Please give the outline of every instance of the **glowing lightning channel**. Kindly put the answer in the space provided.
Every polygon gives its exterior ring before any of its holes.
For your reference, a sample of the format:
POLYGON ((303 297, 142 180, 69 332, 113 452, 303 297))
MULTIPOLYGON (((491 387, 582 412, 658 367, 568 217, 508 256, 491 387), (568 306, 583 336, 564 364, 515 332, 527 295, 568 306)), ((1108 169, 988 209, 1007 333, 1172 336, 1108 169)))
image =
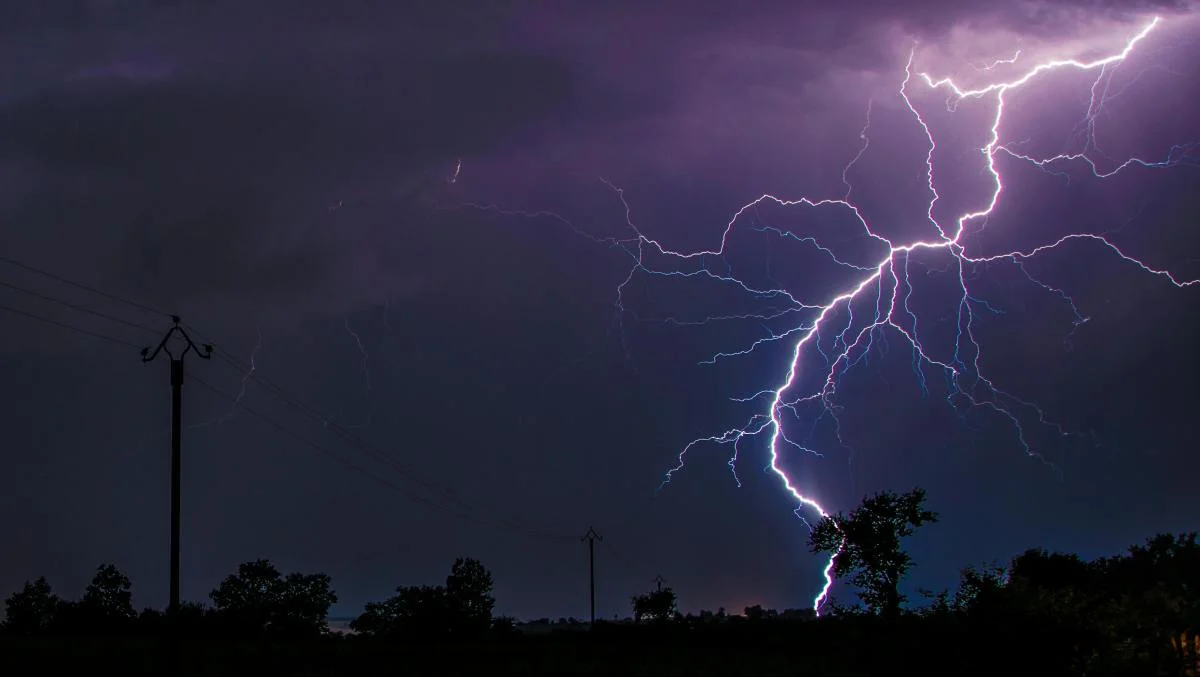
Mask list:
MULTIPOLYGON (((929 198, 925 218, 935 232, 932 238, 899 245, 875 232, 852 200, 848 173, 867 150, 870 116, 860 134, 863 145, 841 174, 846 190, 841 199, 783 199, 765 194, 738 209, 724 227, 718 248, 691 252, 674 251, 642 233, 633 222, 623 190, 603 179, 624 207, 625 224, 633 234, 625 238, 591 236, 555 212, 506 211, 491 205, 466 204, 460 206, 531 218, 551 217, 594 241, 619 249, 632 260, 631 268, 616 289, 615 307, 618 319, 629 311, 624 306, 625 291, 636 275, 705 279, 731 286, 754 297, 781 304, 768 312, 706 317, 698 320, 664 319, 680 325, 726 320, 753 320, 761 322, 792 316, 803 318, 792 328, 779 332, 772 330, 743 350, 714 355, 708 362, 749 354, 764 344, 794 340, 787 374, 780 385, 732 400, 745 404, 768 400, 767 408, 749 416, 744 425, 688 442, 679 453, 677 465, 666 472, 660 490, 683 468, 689 451, 704 443, 733 446, 729 464, 739 485, 735 466, 741 445, 748 437, 769 434, 769 468, 797 503, 795 513, 802 521, 804 509, 825 517, 829 513, 816 499, 803 493, 780 464, 782 445, 820 456, 815 450, 784 432, 783 417, 788 412, 799 419, 801 408, 810 405, 821 408, 814 425, 828 417, 841 443, 839 408, 834 401, 838 378, 866 358, 876 338, 889 329, 900 335, 913 350, 913 370, 926 393, 926 368, 943 374, 949 390, 945 401, 962 416, 960 405, 987 410, 1011 423, 1018 444, 1027 454, 1048 464, 1031 446, 1021 420, 1027 415, 1061 435, 1068 434, 1037 406, 997 387, 981 369, 982 349, 974 333, 977 311, 1000 312, 969 292, 966 269, 970 265, 1009 261, 1036 286, 1062 297, 1072 307, 1075 328, 1087 320, 1066 293, 1031 276, 1022 264, 1041 253, 1075 242, 1092 242, 1108 249, 1122 259, 1181 288, 1197 284, 1198 280, 1181 280, 1165 269, 1155 268, 1122 251, 1103 235, 1077 233, 1029 250, 979 257, 967 256, 962 239, 968 222, 985 221, 995 210, 1004 188, 995 157, 999 152, 1044 168, 1057 162, 1080 161, 1092 167, 1094 176, 1102 179, 1134 166, 1157 168, 1195 162, 1189 154, 1197 144, 1174 146, 1164 161, 1127 160, 1102 173, 1085 153, 1037 158, 1002 145, 1000 132, 1006 94, 1044 73, 1058 69, 1101 70, 1100 81, 1109 67, 1122 62, 1161 21, 1156 16, 1115 54, 1091 61, 1055 60, 1037 64, 1016 79, 990 84, 978 89, 962 89, 949 78, 935 79, 924 73, 917 75, 932 90, 948 90, 947 109, 953 112, 961 100, 994 96, 995 110, 983 156, 993 192, 982 208, 960 214, 949 229, 933 215, 940 196, 935 179, 934 156, 938 148, 932 130, 908 96, 915 50, 909 56, 898 92, 929 144, 924 167, 929 198), (754 230, 782 238, 791 238, 815 249, 843 268, 864 273, 855 284, 819 302, 805 301, 782 289, 761 289, 736 278, 725 264, 723 271, 709 267, 725 253, 734 225, 764 204, 849 211, 881 257, 857 263, 840 258, 812 237, 801 238, 778 228, 760 227, 754 230), (955 316, 957 334, 951 355, 941 358, 926 350, 917 333, 917 314, 908 303, 915 290, 909 274, 912 254, 927 251, 944 251, 954 259, 945 272, 953 272, 961 291, 955 316), (804 393, 798 388, 801 360, 809 349, 819 355, 828 367, 818 387, 804 393), (651 258, 677 261, 680 268, 663 270, 647 263, 651 258), (874 293, 874 308, 861 309, 856 303, 874 293)), ((812 604, 818 615, 827 601, 833 584, 834 553, 823 568, 824 583, 812 604)), ((1094 117, 1105 96, 1097 83, 1087 115, 1094 117)), ((984 70, 1015 63, 1021 52, 993 64, 984 70)))
MULTIPOLYGON (((1008 419, 1015 427, 1019 443, 1028 454, 1036 456, 1012 407, 1032 407, 1041 423, 1049 423, 1038 408, 997 388, 981 371, 979 345, 973 333, 974 306, 983 303, 969 294, 963 264, 1006 259, 1020 265, 1024 260, 1075 239, 1095 240, 1115 252, 1118 256, 1181 287, 1196 283, 1178 280, 1168 272, 1151 267, 1126 254, 1102 236, 1085 234, 1068 236, 1032 251, 977 258, 966 257, 961 240, 967 223, 991 215, 1004 188, 994 159, 998 151, 1042 165, 1065 160, 1086 159, 1083 155, 1057 156, 1040 160, 1020 155, 999 143, 1005 94, 1047 71, 1062 68, 1093 70, 1123 61, 1160 21, 1157 16, 1128 42, 1119 53, 1093 61, 1059 60, 1038 64, 1017 79, 972 90, 960 89, 950 78, 937 80, 923 73, 919 75, 931 89, 947 88, 954 94, 946 105, 952 112, 959 100, 994 94, 997 102, 989 142, 982 150, 995 189, 985 207, 960 215, 950 233, 934 218, 934 207, 940 197, 935 185, 933 156, 937 148, 932 132, 908 96, 912 62, 911 54, 899 93, 930 144, 926 159, 926 178, 931 197, 926 216, 939 233, 938 239, 899 246, 874 233, 851 200, 847 173, 865 152, 869 122, 860 135, 865 144, 842 173, 848 190, 842 200, 783 200, 766 194, 737 211, 725 229, 719 249, 696 253, 675 252, 648 238, 641 239, 662 254, 685 259, 722 254, 736 220, 750 208, 767 200, 783 206, 802 204, 812 207, 832 205, 851 210, 868 236, 885 244, 888 251, 855 286, 820 305, 816 317, 795 330, 773 335, 736 354, 746 354, 765 341, 779 340, 803 332, 794 343, 788 375, 776 390, 760 392, 742 402, 769 395, 770 403, 766 413, 754 414, 745 425, 714 436, 694 440, 682 449, 678 465, 667 473, 664 486, 682 466, 689 450, 704 442, 734 445, 734 461, 739 443, 747 437, 769 432, 770 469, 777 475, 800 509, 808 508, 825 518, 828 513, 818 501, 800 491, 779 463, 783 443, 811 454, 812 450, 788 437, 781 421, 785 410, 795 412, 800 404, 817 403, 837 423, 837 414, 831 402, 838 376, 853 364, 855 351, 865 355, 876 330, 888 327, 897 331, 912 345, 915 366, 929 365, 945 372, 953 391, 947 399, 958 398, 971 406, 987 408, 1008 419), (923 349, 916 333, 916 317, 907 304, 913 288, 908 276, 909 255, 917 250, 946 250, 954 256, 962 291, 959 313, 959 336, 953 359, 937 360, 923 349), (837 349, 820 389, 793 396, 801 359, 808 345, 825 355, 819 344, 822 327, 839 308, 851 316, 833 344, 837 349), (852 303, 871 287, 879 294, 875 317, 854 335, 846 336, 854 322, 852 303), (912 321, 906 324, 898 316, 898 309, 912 321), (964 355, 964 340, 968 343, 972 357, 964 355)), ((1165 162, 1153 163, 1137 159, 1127 160, 1109 173, 1093 172, 1100 177, 1110 176, 1134 164, 1148 167, 1175 165, 1190 147, 1176 146, 1165 162)), ((819 614, 831 591, 836 553, 823 568, 824 584, 812 603, 819 614)), ((1078 324, 1086 321, 1070 301, 1078 324)), ((1020 54, 991 66, 1015 62, 1020 54)), ((1065 296, 1061 291, 1038 282, 1043 287, 1065 296)))
MULTIPOLYGON (((754 415, 746 425, 716 436, 694 440, 680 454, 680 464, 666 475, 668 483, 672 473, 682 468, 687 451, 701 442, 732 443, 736 445, 746 437, 770 431, 770 466, 802 509, 807 507, 823 517, 829 514, 815 499, 802 493, 779 464, 782 443, 810 451, 787 437, 783 427, 782 413, 806 402, 817 402, 837 420, 830 403, 840 366, 844 371, 854 352, 878 330, 888 326, 903 335, 913 347, 915 361, 940 368, 947 376, 957 395, 973 406, 987 407, 1010 420, 1025 451, 1033 455, 1016 414, 999 400, 1008 399, 1017 405, 1032 406, 998 389, 982 374, 979 363, 981 350, 972 330, 973 300, 967 288, 962 264, 1007 259, 1017 263, 1074 239, 1094 240, 1114 251, 1118 256, 1181 287, 1197 281, 1179 281, 1167 271, 1154 269, 1126 254, 1102 236, 1085 234, 1068 236, 1032 251, 977 258, 966 257, 961 241, 967 222, 988 217, 995 209, 1004 187, 994 159, 998 150, 1040 164, 1084 157, 1080 156, 1058 156, 1039 161, 1015 153, 1000 145, 1000 127, 1003 115, 1005 93, 1028 82, 1041 73, 1057 68, 1096 69, 1124 60, 1161 20, 1157 16, 1128 42, 1119 53, 1093 61, 1059 60, 1038 64, 1018 79, 973 90, 960 89, 951 79, 935 80, 922 72, 920 76, 931 89, 946 88, 954 93, 947 106, 952 111, 959 100, 995 94, 997 103, 989 143, 982 149, 995 190, 984 208, 960 215, 951 234, 934 219, 934 206, 940 197, 934 183, 933 157, 936 147, 932 132, 907 95, 907 86, 911 78, 911 54, 899 93, 930 142, 926 159, 927 179, 931 197, 927 217, 940 233, 939 239, 898 246, 875 234, 849 199, 849 189, 843 201, 799 201, 807 205, 836 204, 852 211, 868 235, 887 244, 888 250, 872 271, 852 288, 830 299, 806 327, 793 348, 790 368, 784 382, 771 393, 768 413, 754 415), (953 360, 937 360, 923 350, 915 332, 915 315, 908 308, 908 297, 913 291, 907 275, 909 255, 919 249, 945 249, 955 257, 963 293, 959 308, 959 339, 953 360), (791 394, 799 373, 799 365, 806 346, 818 347, 821 329, 836 308, 852 313, 851 303, 872 286, 877 288, 884 310, 877 308, 875 318, 849 340, 845 336, 853 320, 838 334, 840 350, 833 359, 822 386, 817 391, 797 396, 791 394), (964 382, 969 374, 993 396, 985 400, 976 395, 978 388, 964 382), (961 353, 964 334, 974 352, 969 367, 961 353), (913 320, 908 328, 897 319, 897 307, 913 320), (889 288, 891 302, 882 302, 889 288)), ((835 553, 823 569, 824 585, 812 603, 819 614, 830 593, 835 553)), ((1175 164, 1181 147, 1174 147, 1166 162, 1151 163, 1136 159, 1128 160, 1109 173, 1094 172, 1098 176, 1110 176, 1131 165, 1160 166, 1175 164)), ((716 255, 723 251, 734 222, 748 207, 768 199, 782 205, 796 204, 767 195, 740 209, 724 231, 720 249, 702 254, 716 255)), ((663 253, 688 258, 697 255, 670 252, 651 239, 647 241, 663 253)), ((1085 321, 1076 308, 1076 325, 1085 321)), ((866 145, 850 163, 858 162, 866 145)), ((1045 422, 1045 418, 1037 408, 1038 420, 1045 422)), ((1020 53, 1005 62, 1013 63, 1020 53)), ((791 332, 771 337, 782 338, 791 332)), ((866 127, 861 137, 866 141, 866 127)))

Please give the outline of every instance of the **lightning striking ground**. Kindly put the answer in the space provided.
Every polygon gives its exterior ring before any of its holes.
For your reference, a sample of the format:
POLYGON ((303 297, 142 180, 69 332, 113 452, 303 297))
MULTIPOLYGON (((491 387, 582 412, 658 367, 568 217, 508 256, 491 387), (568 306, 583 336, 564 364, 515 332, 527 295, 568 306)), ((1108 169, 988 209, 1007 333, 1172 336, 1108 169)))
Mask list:
MULTIPOLYGON (((1033 408, 1039 421, 1046 422, 1045 416, 1033 405, 1002 391, 982 373, 980 362, 982 350, 972 330, 974 303, 963 272, 966 265, 1002 260, 1012 261, 1035 283, 1067 300, 1075 316, 1075 327, 1087 321, 1065 291, 1035 280, 1022 266, 1025 260, 1075 240, 1095 240, 1125 260, 1182 288, 1197 282, 1177 280, 1169 271, 1156 269, 1125 253, 1103 236, 1090 234, 1068 235, 1042 247, 985 257, 968 257, 962 239, 968 223, 988 217, 995 210, 1005 186, 995 160, 999 151, 1042 167, 1065 161, 1085 161, 1098 178, 1109 177, 1131 166, 1158 167, 1177 165, 1195 145, 1173 147, 1165 160, 1153 162, 1131 157, 1105 172, 1085 152, 1037 158, 1017 153, 1000 143, 1006 93, 1027 83, 1046 71, 1065 68, 1084 70, 1105 69, 1124 60, 1161 21, 1157 16, 1123 46, 1120 52, 1094 61, 1058 60, 1038 64, 1014 80, 990 84, 977 89, 961 89, 951 78, 935 79, 922 72, 919 76, 929 88, 950 90, 947 108, 953 112, 961 100, 994 95, 995 107, 989 143, 982 149, 994 188, 985 207, 959 215, 952 229, 945 228, 933 215, 939 196, 935 181, 934 154, 937 148, 933 132, 907 94, 912 75, 912 58, 907 62, 900 95, 930 144, 926 158, 927 184, 931 196, 927 215, 940 237, 898 246, 876 234, 851 200, 846 174, 865 152, 869 125, 861 133, 864 145, 842 174, 848 189, 843 200, 799 201, 812 207, 833 203, 854 213, 867 235, 886 243, 887 254, 857 284, 826 302, 796 340, 787 376, 778 388, 757 394, 771 399, 767 412, 754 414, 745 425, 714 436, 694 440, 683 449, 678 466, 667 473, 666 483, 682 466, 690 448, 705 442, 734 445, 734 460, 738 445, 745 437, 769 433, 770 467, 802 509, 807 507, 823 517, 829 514, 816 499, 802 493, 779 463, 781 446, 788 445, 807 452, 813 451, 785 434, 782 415, 805 403, 819 403, 823 415, 838 417, 832 403, 837 379, 853 361, 853 354, 871 341, 877 329, 888 328, 902 335, 912 347, 915 362, 942 370, 952 385, 952 396, 971 406, 988 408, 1011 421, 1023 450, 1036 456, 1026 437, 1017 408, 1033 408), (917 250, 945 249, 955 257, 962 294, 958 309, 959 333, 953 357, 939 360, 924 349, 916 335, 917 318, 907 304, 913 290, 908 273, 910 255, 917 250), (814 391, 794 393, 804 351, 811 345, 817 350, 823 328, 840 307, 851 317, 837 337, 838 350, 821 385, 814 391), (853 322, 851 304, 872 287, 878 290, 875 316, 850 339, 845 337, 853 322), (965 359, 964 341, 968 343, 972 359, 965 359), (981 385, 988 398, 977 395, 981 385)), ((764 200, 786 205, 797 203, 766 195, 740 210, 725 230, 720 248, 704 254, 721 254, 736 221, 746 209, 764 200)), ((830 573, 836 556, 830 558, 823 572, 824 584, 812 604, 818 613, 827 600, 833 581, 830 573)), ((1089 119, 1101 104, 1094 85, 1089 119)), ((695 255, 673 252, 649 240, 661 252, 686 258, 695 255)), ((1021 53, 993 64, 988 68, 1016 62, 1021 53)), ((778 340, 795 334, 795 330, 771 336, 769 340, 778 340)), ((1094 138, 1094 124, 1089 129, 1089 138, 1094 138)))
MULTIPOLYGON (((1119 94, 1111 92, 1112 73, 1162 21, 1156 16, 1127 40, 1119 51, 1090 61, 1060 59, 1036 63, 1015 78, 996 81, 974 89, 960 87, 954 80, 913 72, 915 49, 911 52, 897 93, 928 144, 924 159, 929 238, 898 244, 875 230, 852 199, 853 188, 847 175, 869 148, 871 102, 860 137, 863 144, 841 174, 847 191, 839 198, 785 200, 767 193, 739 208, 727 223, 716 248, 699 251, 677 251, 646 235, 634 224, 624 190, 603 179, 623 206, 628 237, 602 237, 588 234, 557 213, 503 210, 494 206, 469 203, 462 206, 531 218, 551 217, 592 240, 621 250, 633 263, 615 291, 615 319, 634 314, 625 305, 626 291, 636 276, 698 278, 730 285, 753 298, 775 301, 781 305, 767 312, 706 317, 699 321, 658 317, 673 324, 698 324, 726 319, 773 321, 791 317, 799 318, 789 329, 774 331, 741 350, 716 353, 706 363, 747 355, 767 344, 791 342, 787 372, 777 384, 733 401, 746 404, 765 402, 740 425, 687 443, 679 453, 677 465, 667 471, 660 490, 684 467, 689 452, 704 444, 728 445, 733 449, 728 464, 738 485, 737 460, 747 438, 767 436, 770 469, 796 503, 795 514, 807 523, 804 514, 829 515, 818 499, 803 492, 780 462, 785 448, 820 456, 810 439, 794 439, 784 427, 786 415, 803 421, 805 410, 816 410, 811 422, 831 421, 836 440, 842 440, 836 393, 840 378, 866 358, 876 341, 885 341, 888 333, 900 336, 911 349, 913 369, 923 392, 927 393, 927 372, 940 373, 948 387, 947 402, 962 418, 964 408, 982 409, 1009 423, 1023 452, 1049 465, 1030 440, 1025 426, 1036 423, 1059 435, 1068 434, 1036 405, 1000 388, 981 367, 983 349, 975 333, 978 312, 999 312, 971 292, 967 270, 975 265, 1009 262, 1033 284, 1062 299, 1071 307, 1073 331, 1089 320, 1065 290, 1040 280, 1025 268, 1025 262, 1046 252, 1085 242, 1105 247, 1122 260, 1181 288, 1198 284, 1129 255, 1103 234, 1071 233, 1039 246, 992 255, 969 255, 964 240, 968 224, 984 225, 997 208, 1005 189, 996 156, 1004 155, 1050 172, 1067 163, 1083 163, 1100 180, 1134 167, 1152 169, 1197 164, 1196 143, 1173 146, 1162 160, 1131 158, 1115 162, 1099 150, 1095 121, 1106 101, 1119 94), (837 255, 815 237, 799 237, 783 229, 759 226, 752 229, 810 246, 855 277, 846 286, 822 299, 802 299, 782 288, 763 288, 734 277, 727 263, 721 271, 709 266, 725 254, 735 227, 766 205, 840 211, 853 218, 879 256, 861 263, 837 255), (977 150, 984 156, 984 177, 993 187, 981 206, 944 221, 935 215, 940 200, 935 155, 939 150, 935 132, 910 95, 914 83, 923 84, 929 92, 947 92, 946 110, 953 114, 965 100, 986 100, 992 107, 986 144, 977 150), (1050 71, 1098 72, 1080 134, 1087 140, 1083 151, 1042 157, 1018 151, 1015 143, 1004 144, 1001 131, 1007 95, 1050 71), (910 272, 915 257, 930 252, 947 253, 952 261, 946 271, 956 277, 955 338, 951 350, 940 352, 924 344, 918 331, 919 317, 911 304, 915 291, 910 272), (816 354, 827 365, 813 387, 806 388, 800 379, 802 361, 816 354), (654 264, 663 260, 676 262, 674 269, 654 264)), ((835 553, 823 567, 823 583, 812 603, 818 615, 830 597, 835 553)), ((991 77, 1026 57, 1020 52, 976 70, 991 77)))

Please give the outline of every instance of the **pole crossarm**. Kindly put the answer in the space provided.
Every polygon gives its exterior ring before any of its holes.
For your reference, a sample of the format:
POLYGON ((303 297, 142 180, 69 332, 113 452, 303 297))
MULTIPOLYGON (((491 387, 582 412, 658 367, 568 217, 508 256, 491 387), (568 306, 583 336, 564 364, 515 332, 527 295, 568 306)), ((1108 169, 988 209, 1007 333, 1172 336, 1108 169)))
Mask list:
POLYGON ((166 354, 171 360, 182 360, 185 355, 192 352, 202 359, 211 359, 214 347, 210 344, 197 345, 191 338, 181 324, 181 318, 177 315, 172 315, 173 326, 167 332, 156 347, 152 351, 150 347, 143 348, 141 354, 143 363, 152 362, 161 352, 166 354), (169 339, 177 333, 185 340, 185 346, 177 358, 173 353, 168 345, 169 339))

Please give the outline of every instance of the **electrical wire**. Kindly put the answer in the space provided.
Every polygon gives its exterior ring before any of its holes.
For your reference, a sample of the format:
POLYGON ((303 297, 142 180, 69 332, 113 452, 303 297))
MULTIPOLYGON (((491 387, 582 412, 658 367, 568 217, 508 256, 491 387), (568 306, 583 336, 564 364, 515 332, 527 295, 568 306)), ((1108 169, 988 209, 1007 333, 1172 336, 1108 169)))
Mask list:
POLYGON ((143 311, 170 318, 172 314, 149 305, 131 300, 115 294, 98 289, 94 287, 30 265, 15 259, 0 255, 0 262, 6 263, 40 275, 45 276, 63 283, 133 307, 143 311))
POLYGON ((77 304, 65 301, 61 299, 0 280, 0 286, 72 309, 106 319, 126 326, 149 332, 157 332, 158 330, 102 312, 77 304))
MULTIPOLYGON (((348 444, 387 465, 410 481, 442 496, 466 509, 494 514, 496 511, 464 498, 445 485, 425 478, 413 467, 402 463, 382 449, 369 443, 328 416, 285 390, 277 384, 258 373, 223 349, 216 347, 213 354, 245 377, 258 384, 301 413, 329 430, 348 444)), ((520 524, 505 518, 494 518, 496 522, 511 530, 521 532, 530 537, 554 540, 567 540, 574 537, 549 529, 520 524)), ((187 326, 188 330, 200 338, 204 336, 192 326, 187 326)))
POLYGON ((0 310, 12 313, 87 335, 129 347, 139 350, 144 347, 126 340, 83 328, 64 322, 45 317, 31 312, 18 309, 4 305, 0 305, 0 310))
MULTIPOLYGON (((215 352, 222 360, 272 393, 282 401, 333 432, 346 443, 382 462, 410 481, 469 511, 496 512, 462 497, 445 485, 423 478, 414 468, 401 463, 389 454, 365 441, 326 415, 261 375, 250 373, 250 368, 227 351, 217 348, 215 352)), ((137 309, 165 317, 174 317, 165 311, 97 288, 5 256, 0 256, 0 261, 137 309)), ((144 331, 157 332, 153 328, 1 280, 0 285, 34 297, 144 331)), ((132 342, 0 304, 0 309, 97 338, 138 349, 143 347, 132 342)), ((542 528, 519 524, 505 518, 495 518, 495 524, 533 538, 556 540, 567 540, 575 538, 542 528)), ((196 377, 196 381, 215 391, 212 386, 196 377)), ((234 404, 250 413, 235 397, 234 404)), ((199 336, 199 332, 189 326, 189 330, 199 336)))
POLYGON ((452 508, 426 497, 413 492, 346 459, 326 447, 315 442, 241 402, 238 398, 223 391, 204 380, 189 369, 187 373, 190 381, 197 383, 215 394, 231 402, 239 409, 333 460, 378 483, 411 499, 458 518, 484 526, 503 526, 479 519, 465 511, 452 508))

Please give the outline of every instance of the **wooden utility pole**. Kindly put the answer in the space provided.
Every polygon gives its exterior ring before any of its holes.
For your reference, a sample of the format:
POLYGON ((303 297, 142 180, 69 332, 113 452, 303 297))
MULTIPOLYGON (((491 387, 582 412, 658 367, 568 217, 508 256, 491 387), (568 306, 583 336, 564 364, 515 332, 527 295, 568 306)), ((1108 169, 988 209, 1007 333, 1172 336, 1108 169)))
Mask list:
POLYGON ((589 561, 589 583, 590 605, 590 624, 594 626, 595 620, 595 589, 594 566, 594 545, 596 541, 603 541, 602 537, 591 527, 589 526, 588 530, 580 541, 588 541, 589 561))
POLYGON ((181 325, 179 316, 172 316, 173 325, 166 333, 156 348, 144 348, 141 354, 144 363, 153 361, 160 353, 164 353, 170 358, 170 382, 172 391, 171 490, 170 580, 168 617, 174 620, 179 608, 180 586, 180 527, 181 505, 180 496, 181 474, 181 433, 182 386, 184 379, 184 357, 190 352, 194 352, 202 359, 211 359, 213 347, 207 344, 203 344, 203 350, 193 342, 181 325), (167 343, 177 333, 183 340, 183 347, 176 347, 174 353, 167 343))

